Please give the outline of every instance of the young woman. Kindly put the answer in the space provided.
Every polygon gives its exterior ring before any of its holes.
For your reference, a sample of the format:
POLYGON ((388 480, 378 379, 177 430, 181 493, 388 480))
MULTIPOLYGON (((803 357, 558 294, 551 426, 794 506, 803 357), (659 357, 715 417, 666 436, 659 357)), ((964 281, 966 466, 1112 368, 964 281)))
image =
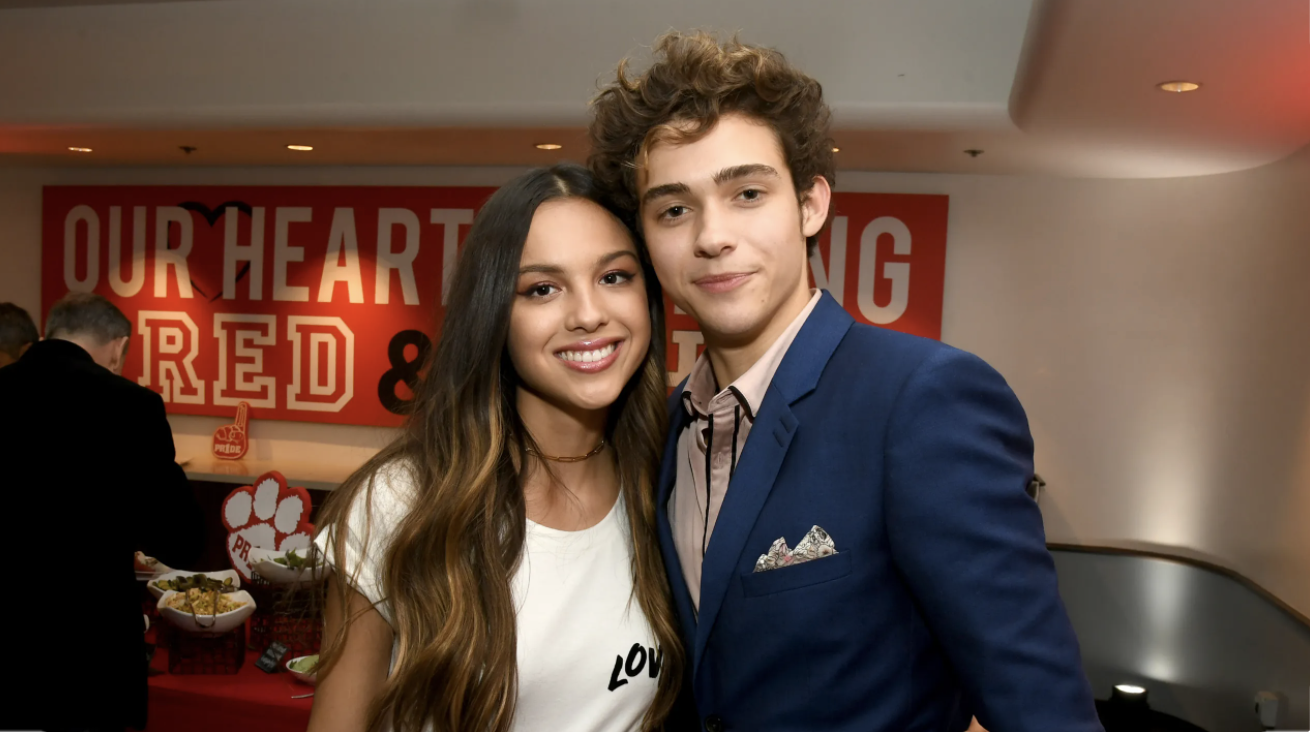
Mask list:
POLYGON ((335 570, 327 585, 326 630, 310 731, 361 730, 504 732, 510 730, 656 730, 673 705, 684 664, 655 531, 654 483, 666 421, 661 294, 644 252, 609 210, 585 168, 563 165, 522 176, 494 193, 473 224, 458 263, 440 338, 402 435, 341 486, 323 507, 318 541, 335 570))

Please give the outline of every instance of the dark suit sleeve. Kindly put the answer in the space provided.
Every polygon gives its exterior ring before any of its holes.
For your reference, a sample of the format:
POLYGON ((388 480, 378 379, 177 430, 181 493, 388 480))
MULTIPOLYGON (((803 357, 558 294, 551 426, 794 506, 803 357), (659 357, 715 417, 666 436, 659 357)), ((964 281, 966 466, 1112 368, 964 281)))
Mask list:
POLYGON ((1081 663, 1077 641, 1058 592, 1054 563, 1046 547, 1040 511, 1024 490, 1033 473, 1033 444, 1023 409, 1002 377, 976 356, 945 348, 922 363, 904 384, 893 409, 887 440, 885 511, 894 560, 960 677, 976 716, 990 732, 1099 732, 1101 728, 1081 663))
POLYGON ((125 435, 129 442, 127 452, 132 469, 127 472, 128 490, 137 497, 133 507, 140 522, 136 534, 138 543, 142 551, 175 568, 185 568, 199 557, 204 543, 202 516, 191 486, 182 468, 175 461, 175 449, 170 426, 166 418, 162 398, 157 394, 141 391, 136 408, 139 415, 134 433, 125 435))

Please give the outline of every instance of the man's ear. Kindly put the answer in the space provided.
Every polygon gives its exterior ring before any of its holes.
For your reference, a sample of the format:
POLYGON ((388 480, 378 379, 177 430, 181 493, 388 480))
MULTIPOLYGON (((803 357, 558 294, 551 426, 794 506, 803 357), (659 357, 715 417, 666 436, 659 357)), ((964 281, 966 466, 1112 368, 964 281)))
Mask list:
POLYGON ((115 339, 108 344, 109 356, 110 362, 107 368, 116 374, 121 374, 125 364, 130 336, 126 336, 115 339))
POLYGON ((816 235, 824 226, 829 211, 832 194, 831 188, 825 176, 819 175, 814 177, 812 187, 805 193, 801 203, 802 233, 806 238, 816 235))

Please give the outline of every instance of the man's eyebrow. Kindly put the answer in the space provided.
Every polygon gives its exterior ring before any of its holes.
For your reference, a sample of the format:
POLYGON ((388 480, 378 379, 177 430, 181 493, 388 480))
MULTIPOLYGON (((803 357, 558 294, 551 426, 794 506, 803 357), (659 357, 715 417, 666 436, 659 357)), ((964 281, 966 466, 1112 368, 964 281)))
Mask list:
POLYGON ((666 196, 689 193, 690 189, 685 183, 670 183, 652 187, 643 194, 641 201, 641 206, 644 207, 648 205, 653 201, 666 196))
POLYGON ((776 169, 768 165, 762 164, 743 164, 722 169, 711 176, 716 185, 729 181, 752 176, 780 177, 776 169))
MULTIPOLYGON (((759 176, 779 178, 779 174, 774 167, 764 164, 744 164, 725 168, 713 174, 712 179, 717 186, 726 182, 752 176, 759 176)), ((670 183, 653 187, 644 193, 641 200, 641 206, 645 207, 653 201, 665 196, 689 193, 690 189, 685 183, 670 183)))

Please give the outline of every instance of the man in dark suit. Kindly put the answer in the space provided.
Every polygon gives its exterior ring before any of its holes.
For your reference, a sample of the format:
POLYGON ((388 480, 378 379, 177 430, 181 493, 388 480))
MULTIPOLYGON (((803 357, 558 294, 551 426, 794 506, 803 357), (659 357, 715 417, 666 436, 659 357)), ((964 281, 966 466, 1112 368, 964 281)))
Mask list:
POLYGON ((659 488, 658 519, 663 554, 688 647, 690 684, 704 729, 891 732, 958 732, 969 724, 969 711, 991 732, 1095 732, 1101 730, 1074 634, 1060 599, 1037 505, 1024 491, 1032 475, 1032 442, 1024 412, 1002 377, 977 357, 933 341, 856 323, 828 294, 809 289, 807 261, 830 212, 833 157, 821 87, 774 52, 701 35, 670 34, 657 43, 654 66, 603 90, 593 105, 591 167, 642 232, 664 290, 700 324, 707 348, 670 401, 672 421, 659 488))
POLYGON ((174 461, 174 447, 161 396, 120 376, 130 334, 130 322, 112 303, 97 294, 72 293, 53 306, 46 325, 46 339, 31 346, 17 363, 0 370, 0 465, 4 465, 6 530, 0 535, 14 590, 0 607, 0 627, 5 628, 8 671, 0 717, 0 728, 104 730, 145 726, 146 668, 140 586, 133 575, 132 554, 139 548, 175 567, 194 560, 202 545, 200 514, 184 472, 174 461))
POLYGON ((17 361, 29 347, 39 339, 36 327, 26 310, 12 303, 0 303, 0 368, 9 365, 17 361))

